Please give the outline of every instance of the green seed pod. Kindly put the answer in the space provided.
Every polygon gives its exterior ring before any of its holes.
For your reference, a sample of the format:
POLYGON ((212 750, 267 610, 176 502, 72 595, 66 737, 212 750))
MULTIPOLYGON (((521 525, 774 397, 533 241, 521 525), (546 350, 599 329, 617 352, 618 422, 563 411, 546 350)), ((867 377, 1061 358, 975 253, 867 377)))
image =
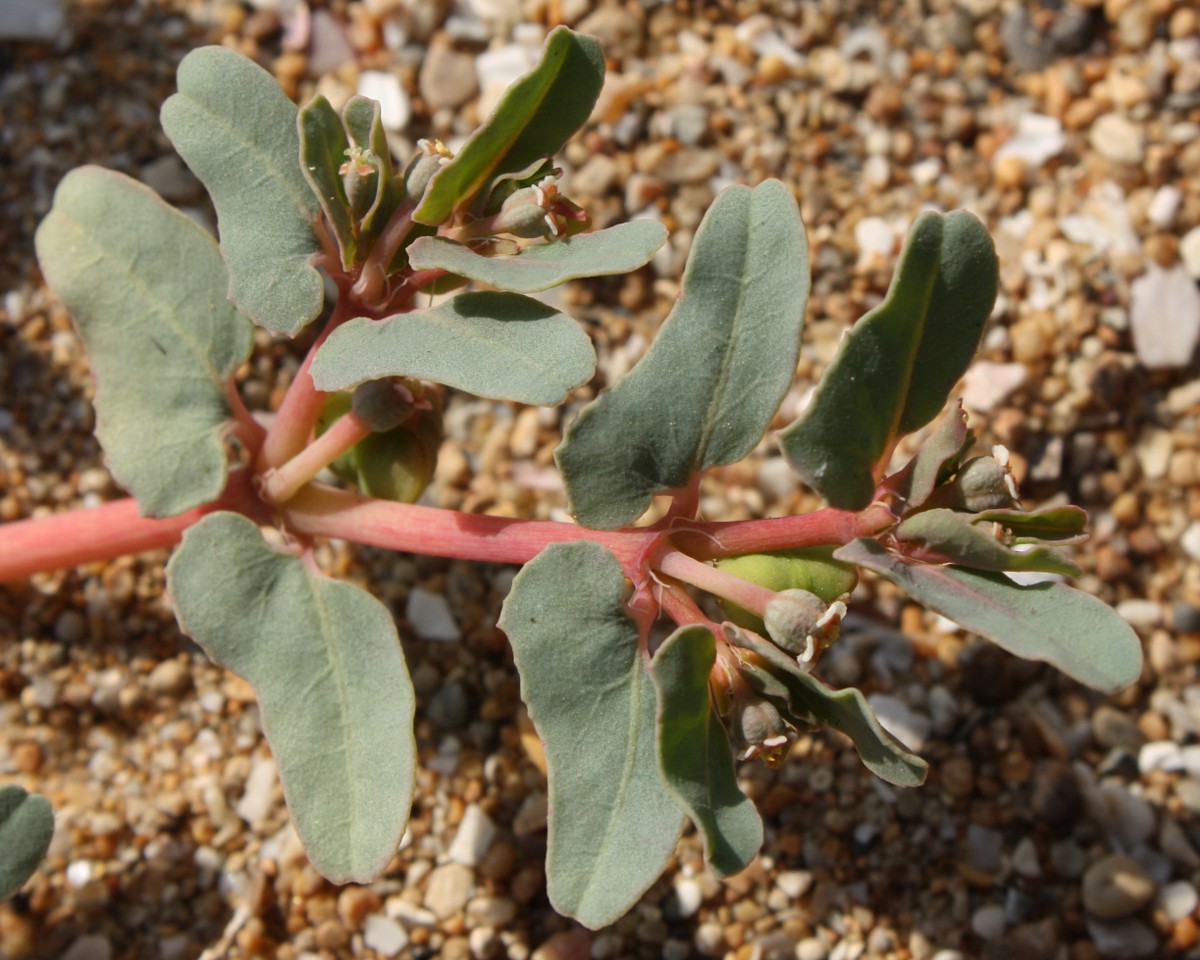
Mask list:
POLYGON ((1018 506, 1016 482, 1007 466, 1007 451, 1002 448, 996 449, 1003 452, 998 459, 989 456, 977 457, 964 463, 953 480, 937 489, 926 503, 926 507, 943 507, 973 513, 996 509, 1006 509, 1018 506))
MULTIPOLYGON (((832 545, 727 558, 718 561, 717 566, 720 570, 773 591, 802 590, 814 595, 827 605, 853 590, 858 580, 856 567, 832 559, 832 554, 837 547, 832 545)), ((765 636, 768 632, 762 620, 740 607, 727 601, 719 600, 720 604, 734 623, 765 636)))
POLYGON ((805 590, 787 590, 778 594, 767 606, 764 619, 767 632, 776 645, 810 668, 819 652, 836 639, 841 621, 847 609, 840 599, 829 605, 813 594, 805 590))

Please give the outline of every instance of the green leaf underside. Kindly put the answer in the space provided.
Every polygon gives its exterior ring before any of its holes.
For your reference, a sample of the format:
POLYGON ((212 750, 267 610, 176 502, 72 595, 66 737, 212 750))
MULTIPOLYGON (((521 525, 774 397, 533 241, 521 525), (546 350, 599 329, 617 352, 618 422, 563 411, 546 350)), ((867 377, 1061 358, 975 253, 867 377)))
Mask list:
POLYGON ((907 507, 914 508, 924 503, 947 472, 956 467, 965 447, 971 440, 971 433, 967 428, 965 412, 960 401, 946 416, 905 467, 889 479, 888 486, 900 496, 907 507))
POLYGON ((791 691, 793 702, 825 725, 840 731, 851 739, 864 765, 883 780, 899 786, 916 787, 924 782, 928 767, 925 761, 905 748, 882 728, 862 693, 856 688, 833 690, 811 674, 789 673, 782 678, 791 691))
POLYGON ((177 80, 179 92, 163 103, 161 124, 179 153, 212 196, 218 215, 221 249, 230 273, 229 296, 258 324, 275 333, 293 335, 319 314, 323 301, 323 280, 309 260, 321 250, 312 228, 320 208, 301 171, 297 109, 267 72, 232 50, 210 46, 191 51, 181 62, 177 80))
POLYGON ((570 317, 531 299, 516 294, 485 292, 463 294, 439 306, 393 316, 380 321, 358 318, 339 327, 319 349, 310 370, 318 390, 345 390, 367 381, 390 376, 409 376, 444 384, 483 397, 549 406, 561 402, 571 390, 589 380, 594 370, 595 356, 589 338, 570 317))
POLYGON ((656 753, 656 697, 645 658, 639 651, 638 630, 623 606, 624 580, 620 564, 603 546, 585 542, 550 545, 520 571, 504 604, 500 625, 509 638, 531 720, 545 745, 549 784, 547 892, 556 909, 593 929, 611 923, 627 911, 664 869, 682 829, 683 815, 660 777, 656 753))
POLYGON ((342 176, 339 171, 346 159, 349 142, 341 119, 324 96, 318 95, 299 111, 298 124, 300 143, 301 169, 337 239, 343 268, 349 269, 355 258, 355 239, 342 176))
POLYGON ((164 202, 149 188, 113 171, 87 165, 70 172, 57 187, 53 207, 36 233, 37 252, 45 277, 75 319, 97 379, 97 434, 114 477, 134 495, 144 516, 167 517, 214 500, 225 486, 228 464, 220 433, 230 416, 225 387, 252 347, 252 328, 227 299, 227 273, 214 241, 199 225, 164 202))
POLYGON ((514 256, 486 257, 465 246, 439 237, 419 238, 409 248, 409 263, 415 270, 439 269, 505 290, 520 293, 530 293, 545 290, 572 279, 627 273, 645 265, 666 239, 667 231, 661 224, 651 221, 633 221, 590 234, 583 234, 531 247, 514 256))
POLYGON ((1014 550, 996 538, 987 525, 975 525, 972 516, 942 507, 917 513, 903 521, 894 532, 898 540, 909 542, 919 542, 949 559, 978 570, 1001 571, 1041 571, 1076 577, 1081 571, 1073 561, 1054 550, 1039 546, 1022 552, 1014 550))
POLYGON ((287 802, 300 837, 315 867, 333 883, 367 882, 384 869, 397 848, 408 819, 414 782, 416 748, 413 734, 414 694, 393 620, 384 605, 360 588, 322 576, 298 558, 272 551, 253 522, 233 513, 214 513, 188 530, 166 571, 180 626, 217 662, 252 684, 258 699, 265 733, 275 756, 287 802))
POLYGON ((763 825, 754 804, 739 790, 728 736, 710 701, 708 686, 709 673, 715 661, 715 638, 709 629, 700 625, 689 625, 676 630, 657 651, 650 667, 658 696, 657 726, 659 767, 665 783, 704 838, 705 857, 719 876, 728 876, 745 869, 762 847, 763 825))
POLYGON ((601 48, 595 39, 560 27, 548 34, 541 59, 532 71, 510 86, 489 118, 458 151, 454 159, 435 175, 412 219, 420 223, 438 225, 445 221, 457 206, 477 193, 493 175, 521 170, 540 158, 554 155, 587 120, 603 86, 605 62, 601 48))
POLYGON ((584 526, 607 529, 629 524, 642 514, 657 493, 686 485, 695 472, 741 460, 763 436, 794 377, 809 282, 807 242, 796 204, 786 186, 770 180, 753 189, 732 186, 718 196, 698 228, 684 275, 681 295, 638 366, 580 412, 556 453, 574 515, 584 526))
POLYGON ((938 414, 973 355, 995 299, 998 269, 994 247, 985 227, 974 216, 961 211, 946 215, 923 213, 911 230, 886 299, 851 328, 805 412, 781 434, 782 449, 804 479, 834 507, 858 510, 870 504, 883 460, 889 455, 897 438, 921 428, 938 414))
POLYGON ((33 873, 48 850, 54 831, 54 816, 50 804, 44 797, 29 793, 16 784, 0 787, 0 901, 18 892, 33 873))
POLYGON ((958 567, 921 564, 890 553, 873 540, 859 539, 837 551, 837 558, 865 567, 895 584, 914 599, 1021 658, 1047 662, 1078 681, 1105 692, 1114 692, 1134 682, 1141 673, 1142 655, 1140 643, 1132 627, 1098 598, 1055 582, 1020 587, 1000 573, 973 571, 958 567))

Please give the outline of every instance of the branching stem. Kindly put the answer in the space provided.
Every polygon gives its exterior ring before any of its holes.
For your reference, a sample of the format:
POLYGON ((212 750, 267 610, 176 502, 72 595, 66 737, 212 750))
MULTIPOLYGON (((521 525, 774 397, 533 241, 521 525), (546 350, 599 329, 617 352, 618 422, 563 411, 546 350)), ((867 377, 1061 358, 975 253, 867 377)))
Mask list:
POLYGON ((263 496, 273 504, 284 504, 323 469, 332 463, 371 433, 371 427, 351 410, 340 417, 323 433, 286 463, 265 475, 262 488, 263 496))

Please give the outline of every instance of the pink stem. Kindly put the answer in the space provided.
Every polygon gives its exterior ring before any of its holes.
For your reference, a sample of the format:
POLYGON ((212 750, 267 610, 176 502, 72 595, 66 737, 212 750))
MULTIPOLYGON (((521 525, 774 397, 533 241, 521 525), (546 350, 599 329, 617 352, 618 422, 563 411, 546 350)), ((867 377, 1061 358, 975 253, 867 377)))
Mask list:
POLYGON ((863 511, 855 512, 826 508, 812 513, 787 517, 745 521, 693 523, 671 535, 677 544, 695 558, 703 559, 823 545, 844 545, 861 536, 873 536, 894 525, 895 517, 888 508, 882 505, 873 504, 863 511))
POLYGON ((284 508, 287 526, 302 534, 340 538, 358 543, 427 555, 507 563, 526 563, 550 543, 586 540, 601 544, 613 552, 629 575, 636 567, 649 538, 661 536, 656 530, 595 531, 568 523, 503 518, 372 499, 314 484, 299 492, 284 508))
POLYGON ((371 428, 352 411, 340 417, 322 434, 286 463, 265 475, 263 486, 263 496, 273 504, 281 504, 289 500, 318 473, 371 433, 371 428))
POLYGON ((776 596, 775 592, 732 575, 693 558, 676 550, 671 550, 661 554, 653 565, 664 574, 726 599, 761 617, 764 613, 768 603, 776 596))

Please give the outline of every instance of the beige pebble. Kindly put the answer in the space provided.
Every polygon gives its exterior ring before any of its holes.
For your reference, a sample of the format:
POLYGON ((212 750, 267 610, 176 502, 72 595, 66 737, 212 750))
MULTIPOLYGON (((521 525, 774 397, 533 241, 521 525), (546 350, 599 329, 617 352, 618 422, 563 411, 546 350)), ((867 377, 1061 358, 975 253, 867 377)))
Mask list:
POLYGON ((1093 863, 1084 876, 1082 886, 1083 903, 1088 912, 1099 918, 1109 920, 1127 917, 1135 913, 1151 901, 1157 890, 1153 880, 1139 864, 1124 854, 1110 854, 1093 863))

